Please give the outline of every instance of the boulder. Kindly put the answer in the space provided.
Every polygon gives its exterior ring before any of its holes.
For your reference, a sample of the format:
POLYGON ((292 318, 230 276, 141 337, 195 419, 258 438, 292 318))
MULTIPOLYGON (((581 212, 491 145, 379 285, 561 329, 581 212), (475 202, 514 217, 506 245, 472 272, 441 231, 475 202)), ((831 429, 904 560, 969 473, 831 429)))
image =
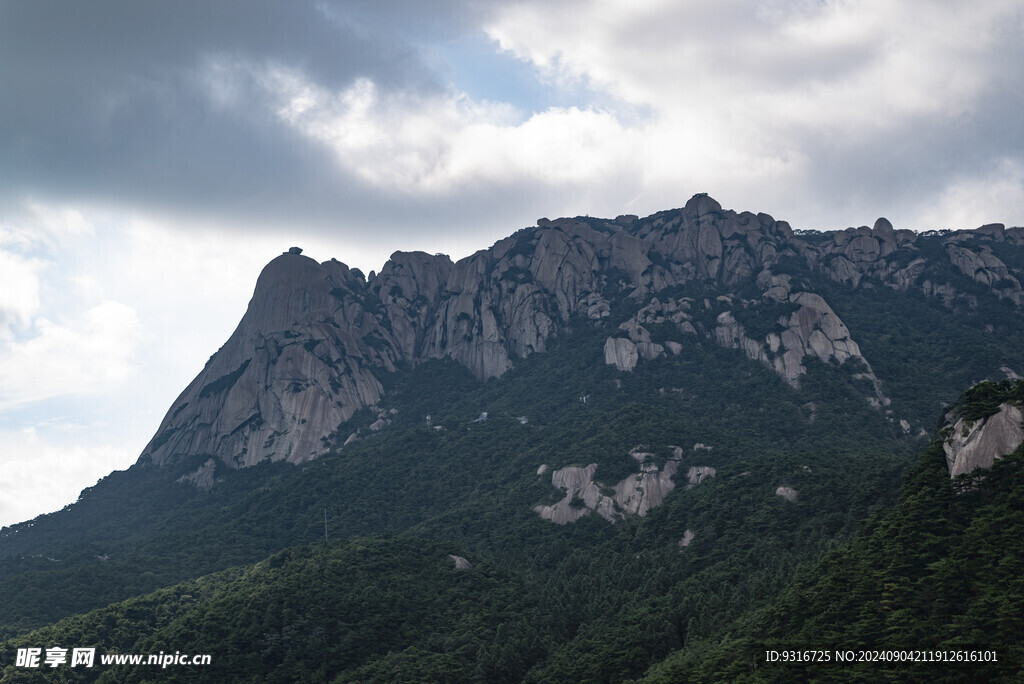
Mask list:
POLYGON ((448 557, 454 564, 454 569, 457 571, 471 570, 473 566, 468 560, 460 556, 449 554, 448 557))
POLYGON ((631 371, 637 364, 639 357, 639 353, 637 347, 631 340, 624 338, 608 338, 604 346, 604 351, 605 363, 608 365, 614 365, 619 371, 631 371))
POLYGON ((796 490, 788 486, 778 486, 775 492, 776 495, 781 497, 790 502, 794 502, 797 500, 798 494, 796 490))
POLYGON ((990 468, 995 460, 1014 452, 1024 440, 1023 416, 1021 407, 1003 403, 998 413, 980 420, 972 421, 961 418, 953 424, 950 434, 943 444, 948 468, 951 478, 974 471, 979 468, 990 468))

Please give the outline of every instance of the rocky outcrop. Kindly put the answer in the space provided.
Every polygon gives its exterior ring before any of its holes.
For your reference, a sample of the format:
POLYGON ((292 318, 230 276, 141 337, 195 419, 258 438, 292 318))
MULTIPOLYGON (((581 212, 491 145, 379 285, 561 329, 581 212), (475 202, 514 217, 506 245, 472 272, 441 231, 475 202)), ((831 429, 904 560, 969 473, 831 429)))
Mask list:
MULTIPOLYGON (((565 496, 555 504, 535 506, 534 510, 544 519, 560 524, 567 524, 593 512, 613 523, 631 515, 645 516, 649 510, 661 504, 666 496, 675 486, 673 479, 678 470, 682 454, 682 448, 673 447, 673 454, 660 469, 654 462, 654 455, 637 446, 629 453, 638 463, 639 471, 611 487, 594 480, 597 464, 585 466, 570 466, 552 472, 552 484, 556 489, 565 490, 565 496)), ((700 468, 703 474, 694 479, 694 468, 690 469, 691 486, 705 477, 714 475, 714 468, 700 468)))
POLYGON ((140 459, 167 466, 186 456, 208 455, 232 467, 248 466, 264 460, 302 463, 325 451, 327 437, 359 408, 378 402, 383 390, 373 371, 393 369, 397 355, 387 331, 361 300, 366 285, 360 274, 335 261, 322 264, 293 252, 276 257, 261 273, 247 311, 231 337, 176 400, 140 459))
POLYGON ((572 466, 553 471, 551 480, 552 486, 566 492, 565 497, 554 505, 535 506, 534 510, 544 519, 563 525, 577 520, 585 515, 589 515, 605 497, 601 493, 599 485, 593 482, 593 476, 597 468, 597 464, 591 464, 585 467, 572 466), (591 505, 585 504, 589 497, 591 505))
POLYGON ((235 468, 266 460, 307 461, 333 444, 335 430, 359 409, 376 404, 382 395, 381 373, 429 359, 454 359, 482 380, 502 375, 519 359, 545 351, 553 336, 576 325, 604 325, 614 309, 635 312, 604 342, 604 362, 626 372, 647 361, 686 353, 687 345, 709 341, 735 349, 773 369, 784 380, 797 388, 809 357, 833 364, 855 359, 858 376, 870 383, 869 400, 880 408, 888 404, 879 381, 850 331, 827 302, 788 270, 795 264, 853 288, 881 286, 918 291, 949 306, 977 307, 980 287, 1017 307, 1024 307, 1023 274, 1010 250, 1024 248, 1024 229, 993 224, 974 231, 917 234, 895 228, 887 221, 831 233, 797 232, 769 215, 727 210, 707 195, 695 195, 683 207, 645 217, 546 219, 460 261, 421 252, 396 252, 370 279, 337 261, 317 263, 294 248, 270 262, 260 276, 250 305, 234 333, 171 407, 140 459, 163 467, 206 455, 235 468), (743 328, 744 312, 777 309, 775 330, 755 332, 743 328), (680 289, 695 282, 708 296, 680 297, 680 289))
POLYGON ((471 570, 473 567, 469 561, 463 557, 450 554, 448 556, 449 560, 453 561, 455 570, 460 571, 471 570))
POLYGON ((389 322, 389 330, 398 354, 405 359, 415 358, 422 353, 426 336, 434 325, 435 313, 454 265, 447 255, 432 256, 422 252, 395 252, 367 288, 383 305, 383 319, 389 322))
POLYGON ((716 341, 723 346, 742 350, 750 359, 762 362, 771 368, 790 385, 799 388, 799 378, 807 371, 803 362, 806 357, 816 358, 826 363, 841 365, 848 360, 855 359, 862 367, 855 377, 871 381, 874 397, 869 398, 877 408, 890 404, 882 392, 880 382, 861 352, 858 344, 851 338, 850 331, 821 296, 810 292, 795 292, 788 295, 785 300, 796 308, 792 313, 777 320, 779 331, 767 333, 763 340, 755 340, 748 336, 731 311, 726 311, 719 315, 713 334, 716 341))
POLYGON ((783 485, 776 488, 775 494, 790 502, 796 502, 798 495, 797 491, 791 487, 783 485))
POLYGON ((609 338, 604 345, 604 349, 605 363, 609 365, 615 365, 618 370, 623 371, 631 371, 637 364, 639 357, 638 349, 635 343, 626 338, 609 338))
POLYGON ((1008 404, 1001 404, 999 412, 986 418, 974 421, 961 418, 953 424, 949 437, 942 443, 951 479, 979 468, 990 468, 996 460, 1013 452, 1024 442, 1024 417, 1021 407, 1008 404))
POLYGON ((216 465, 215 461, 211 458, 206 460, 197 470, 182 476, 176 482, 189 484, 201 490, 205 491, 211 489, 215 481, 216 465))
POLYGON ((677 356, 683 348, 679 341, 667 340, 662 344, 652 341, 648 326, 672 325, 683 340, 686 336, 700 337, 703 328, 704 335, 723 347, 742 350, 746 356, 771 368, 787 383, 798 389, 800 378, 807 370, 803 359, 811 357, 839 365, 850 359, 856 359, 862 367, 856 377, 870 381, 874 393, 869 399, 878 409, 890 403, 882 391, 881 384, 842 320, 820 295, 805 291, 792 292, 788 275, 777 276, 763 270, 756 280, 763 293, 761 300, 734 301, 733 297, 724 295, 707 304, 707 309, 716 306, 726 309, 717 315, 716 325, 708 331, 693 315, 698 303, 691 298, 661 299, 654 297, 631 318, 618 327, 627 336, 609 337, 605 344, 605 363, 621 370, 632 370, 640 359, 649 360, 671 353, 677 356), (789 304, 792 312, 777 318, 775 331, 767 333, 761 340, 749 336, 733 312, 737 304, 750 311, 789 304))
POLYGON ((691 488, 701 483, 707 478, 712 478, 716 476, 716 469, 708 466, 691 466, 687 473, 687 479, 688 481, 687 488, 691 488))
MULTIPOLYGON (((870 381, 873 389, 872 403, 880 408, 890 402, 882 393, 881 384, 844 323, 820 295, 808 291, 791 292, 788 276, 778 277, 764 271, 757 281, 764 288, 763 299, 737 302, 731 296, 720 296, 714 304, 726 309, 717 315, 715 326, 704 334, 721 346, 742 350, 746 356, 771 368, 790 385, 799 388, 799 379, 806 371, 803 359, 811 357, 839 365, 850 359, 858 360, 861 368, 856 377, 870 381), (733 311, 737 303, 744 309, 756 311, 760 308, 788 304, 792 312, 778 317, 775 330, 756 340, 749 336, 733 311)), ((655 297, 633 317, 618 327, 627 337, 609 337, 605 344, 605 362, 622 370, 632 370, 640 358, 647 360, 665 355, 667 348, 674 355, 682 352, 682 344, 671 340, 659 344, 652 341, 647 326, 671 324, 681 336, 700 336, 699 323, 691 312, 698 306, 692 298, 662 299, 655 297)), ((714 306, 709 301, 706 308, 714 306)))
POLYGON ((971 231, 935 231, 923 233, 895 229, 887 219, 879 218, 872 229, 864 226, 831 233, 806 233, 807 241, 798 236, 792 246, 811 268, 821 271, 837 282, 845 282, 856 288, 872 280, 901 291, 915 290, 939 299, 948 307, 962 305, 973 309, 977 304, 969 288, 943 272, 947 264, 964 278, 984 285, 998 298, 1009 300, 1017 307, 1024 307, 1024 291, 1021 286, 1022 273, 1012 269, 996 255, 994 247, 1001 244, 1017 246, 1024 244, 1024 228, 1006 228, 1001 224, 990 224, 971 231), (923 248, 926 244, 940 249, 928 248, 926 257, 923 248), (940 259, 934 255, 940 250, 943 254, 940 259))

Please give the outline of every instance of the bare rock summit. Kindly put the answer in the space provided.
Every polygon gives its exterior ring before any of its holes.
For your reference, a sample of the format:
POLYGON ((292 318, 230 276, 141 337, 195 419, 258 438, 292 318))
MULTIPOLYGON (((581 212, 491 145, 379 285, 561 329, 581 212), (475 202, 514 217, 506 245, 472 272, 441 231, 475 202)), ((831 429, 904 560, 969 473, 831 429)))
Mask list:
MULTIPOLYGON (((359 409, 375 405, 383 396, 382 374, 432 359, 452 359, 483 380, 503 375, 521 359, 546 351, 555 336, 585 326, 607 328, 602 361, 620 371, 687 353, 687 345, 708 343, 734 349, 772 369, 783 380, 798 389, 810 358, 837 366, 852 362, 855 374, 874 389, 864 398, 884 412, 890 401, 855 336, 822 294, 811 289, 805 276, 793 276, 793 266, 851 288, 883 287, 919 293, 952 308, 977 306, 978 292, 988 291, 1008 306, 1024 309, 1020 270, 1004 260, 1008 250, 1024 245, 1024 229, 993 224, 974 231, 917 235, 880 218, 872 225, 825 233, 800 232, 766 214, 727 210, 707 194, 698 194, 681 207, 644 217, 543 219, 459 261, 422 252, 397 252, 370 278, 334 259, 319 264, 294 246, 270 262, 258 278, 252 300, 233 334, 174 402, 139 460, 161 466, 183 464, 188 471, 210 459, 234 469, 267 460, 303 463, 336 446, 335 431, 359 409), (776 320, 774 328, 757 331, 743 322, 751 316, 776 320), (709 295, 685 296, 687 291, 706 291, 709 295)), ((193 482, 207 486, 209 476, 197 474, 193 482)))

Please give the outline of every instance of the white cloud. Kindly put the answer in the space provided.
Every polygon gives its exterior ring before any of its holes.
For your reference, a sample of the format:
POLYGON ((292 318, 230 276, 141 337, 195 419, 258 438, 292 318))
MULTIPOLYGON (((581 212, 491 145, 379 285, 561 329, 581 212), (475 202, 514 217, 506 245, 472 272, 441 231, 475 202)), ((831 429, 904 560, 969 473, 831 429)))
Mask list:
POLYGON ((134 355, 145 335, 134 308, 105 295, 101 280, 113 276, 95 227, 102 220, 79 208, 28 200, 0 230, 0 310, 8 315, 0 332, 0 411, 10 411, 38 401, 68 396, 95 396, 122 386, 136 370, 134 355))
POLYGON ((40 305, 39 284, 39 272, 43 264, 37 259, 26 258, 17 254, 0 249, 0 341, 11 336, 13 326, 27 326, 40 305))
POLYGON ((503 104, 477 103, 462 95, 423 95, 400 91, 382 91, 371 79, 359 78, 350 87, 335 93, 320 87, 295 70, 273 67, 258 71, 257 80, 275 102, 275 113, 283 122, 334 151, 339 164, 371 184, 402 192, 447 192, 460 180, 452 175, 449 157, 453 145, 471 126, 501 126, 517 116, 513 109, 503 104))
POLYGON ((42 317, 34 321, 37 334, 28 340, 11 342, 0 350, 0 411, 53 397, 102 393, 123 383, 132 376, 135 368, 132 358, 143 336, 135 310, 123 304, 107 301, 89 309, 77 318, 60 323, 42 317))
MULTIPOLYGON (((848 214, 866 207, 910 217, 921 193, 948 195, 949 159, 958 159, 957 183, 977 186, 987 179, 992 165, 979 159, 993 132, 980 123, 986 116, 1005 129, 1019 128, 1019 113, 1002 101, 1024 85, 1007 60, 1015 54, 1024 15, 1017 0, 1001 0, 975 5, 903 1, 756 2, 736 1, 615 3, 608 0, 581 0, 554 4, 530 0, 504 6, 486 27, 489 35, 508 51, 558 79, 575 80, 628 104, 650 107, 651 119, 630 130, 639 154, 645 155, 645 192, 648 206, 667 199, 669 189, 708 190, 728 205, 735 197, 746 208, 774 211, 807 227, 840 227, 860 218, 848 214)), ((1021 161, 1021 150, 1012 145, 1004 154, 1021 161)), ((990 207, 997 212, 1016 211, 1014 204, 990 207)), ((1005 196, 983 193, 990 201, 1005 196)))
POLYGON ((606 184, 619 184, 625 167, 635 147, 643 142, 611 112, 579 107, 553 108, 527 116, 504 103, 476 102, 463 93, 418 94, 383 90, 370 80, 362 77, 340 92, 330 92, 295 70, 278 67, 249 68, 236 62, 229 67, 220 62, 211 66, 210 82, 234 81, 234 85, 220 85, 221 92, 239 91, 241 81, 252 80, 263 88, 275 115, 286 125, 332 150, 339 165, 369 185, 404 196, 445 197, 491 185, 543 184, 549 187, 598 185, 597 195, 606 184))
POLYGON ((69 242, 94 237, 94 228, 81 211, 70 207, 49 205, 30 201, 24 203, 0 225, 0 341, 9 340, 16 325, 22 337, 32 334, 28 328, 43 306, 42 292, 46 279, 60 278, 61 274, 48 273, 58 252, 69 247, 69 242))
POLYGON ((679 204, 694 191, 709 191, 728 204, 735 197, 742 208, 769 209, 812 228, 841 218, 856 197, 861 205, 882 187, 910 195, 929 173, 914 179, 893 163, 884 174, 850 162, 849 157, 938 154, 936 147, 972 148, 969 132, 960 134, 960 123, 977 115, 980 103, 1007 85, 1000 54, 1010 37, 1004 25, 1020 21, 1017 2, 998 0, 980 7, 876 0, 784 3, 729 0, 677 3, 660 0, 626 4, 609 0, 577 0, 554 4, 530 0, 499 7, 485 28, 495 45, 536 67, 540 78, 563 84, 582 84, 592 101, 525 114, 506 104, 474 100, 459 91, 418 93, 384 88, 365 76, 336 91, 325 87, 297 68, 222 58, 208 61, 203 79, 216 106, 260 101, 279 122, 333 152, 338 166, 387 197, 484 201, 490 195, 531 197, 549 213, 565 209, 599 214, 628 209, 641 213, 679 204))
POLYGON ((988 176, 952 179, 943 190, 937 202, 933 201, 919 208, 907 227, 917 229, 956 229, 979 226, 988 223, 1003 223, 1005 215, 1024 217, 1024 164, 1012 159, 1004 159, 996 162, 988 176))
POLYGON ((46 236, 52 239, 58 239, 68 236, 93 236, 96 232, 93 224, 79 208, 63 205, 51 205, 35 201, 26 203, 32 228, 36 236, 46 236))
POLYGON ((1019 3, 1009 0, 968 5, 882 0, 772 3, 743 0, 708 0, 684 3, 654 2, 624 4, 610 0, 580 0, 555 4, 537 1, 519 2, 503 8, 485 30, 504 49, 564 78, 582 79, 629 102, 654 105, 661 112, 680 109, 728 112, 738 103, 773 104, 773 110, 748 110, 749 119, 784 114, 840 124, 878 113, 899 114, 963 107, 980 90, 987 87, 1000 26, 1019 15, 1019 3), (800 106, 787 106, 795 96, 800 106))
POLYGON ((134 458, 129 450, 107 443, 94 443, 87 446, 66 444, 32 428, 18 430, 0 430, 0 453, 5 454, 3 466, 0 470, 0 526, 28 520, 42 513, 58 510, 76 499, 81 490, 96 483, 101 478, 114 470, 126 468, 134 458))

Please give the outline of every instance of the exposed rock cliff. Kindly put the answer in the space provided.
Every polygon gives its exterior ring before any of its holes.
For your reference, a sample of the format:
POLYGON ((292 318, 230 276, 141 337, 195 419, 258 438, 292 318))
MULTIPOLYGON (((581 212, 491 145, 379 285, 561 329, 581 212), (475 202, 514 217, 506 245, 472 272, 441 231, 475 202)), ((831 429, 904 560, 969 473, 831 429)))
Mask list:
POLYGON ((267 459, 301 463, 324 451, 323 440, 360 407, 378 402, 383 390, 371 369, 392 369, 397 355, 380 320, 364 307, 365 283, 360 274, 335 261, 322 264, 293 252, 276 257, 261 273, 247 311, 234 333, 176 400, 141 457, 163 466, 182 456, 210 455, 233 467, 248 466, 267 459))
POLYGON ((182 476, 176 481, 191 484, 198 489, 205 490, 209 490, 215 482, 216 462, 211 458, 205 461, 197 470, 182 476))
MULTIPOLYGON (((673 447, 673 456, 659 469, 653 460, 654 455, 645 451, 643 447, 636 447, 629 453, 638 463, 639 471, 610 487, 594 479, 598 464, 591 464, 585 467, 570 466, 552 472, 552 484, 556 489, 565 490, 565 497, 553 505, 541 505, 533 508, 542 518, 560 524, 571 523, 592 512, 613 523, 631 515, 644 516, 651 509, 661 504, 667 494, 675 488, 673 478, 677 472, 683 453, 681 448, 673 447)), ((688 475, 690 487, 715 474, 715 468, 699 466, 690 468, 688 475)))
POLYGON ((684 343, 696 341, 734 348, 773 369, 785 381, 797 388, 809 357, 837 365, 853 359, 856 373, 874 388, 867 399, 880 408, 888 404, 882 385, 846 324, 823 297, 785 271, 791 263, 856 288, 881 286, 920 292, 951 307, 976 307, 979 287, 1014 306, 1024 308, 1020 263, 1005 255, 1024 245, 1024 229, 990 225, 971 232, 920 234, 896 230, 883 218, 874 225, 832 233, 799 233, 768 215, 725 210, 712 198, 698 194, 683 207, 645 217, 546 219, 455 263, 443 255, 399 251, 370 279, 334 260, 319 264, 293 249, 271 261, 260 276, 250 305, 238 328, 173 405, 141 458, 163 466, 185 457, 210 456, 234 468, 269 459, 301 463, 323 452, 328 437, 358 409, 375 404, 383 394, 379 373, 393 370, 396 364, 450 357, 483 379, 502 375, 519 359, 545 350, 552 337, 574 325, 605 325, 615 306, 618 330, 610 330, 604 346, 604 362, 626 372, 647 361, 683 353, 684 343), (773 311, 774 331, 747 329, 744 316, 773 311), (717 294, 694 297, 679 296, 688 283, 717 294))
POLYGON ((639 352, 636 344, 630 340, 625 338, 608 338, 604 346, 605 363, 609 365, 615 365, 619 370, 626 371, 632 370, 636 365, 639 358, 639 352))
POLYGON ((888 219, 880 218, 871 229, 865 226, 819 235, 814 241, 795 238, 792 246, 812 267, 821 271, 837 282, 847 282, 855 287, 864 286, 866 279, 879 281, 889 287, 903 291, 915 289, 929 296, 941 298, 948 307, 961 304, 971 308, 977 305, 967 288, 938 273, 936 266, 943 261, 951 264, 967 278, 987 286, 996 296, 1011 301, 1017 307, 1024 306, 1024 291, 1021 287, 1021 272, 1012 270, 994 253, 994 246, 1001 245, 1024 246, 1024 228, 1006 228, 1001 224, 990 224, 972 231, 916 233, 905 230, 894 231, 888 219), (940 257, 934 250, 922 251, 923 242, 938 243, 944 252, 940 257))
POLYGON ((694 487, 702 482, 707 478, 712 478, 716 476, 717 472, 714 467, 704 466, 691 466, 687 472, 688 488, 694 487))
POLYGON ((952 426, 952 430, 943 445, 951 478, 967 473, 979 468, 990 468, 995 460, 1014 452, 1024 441, 1024 418, 1021 407, 1009 404, 1002 404, 999 411, 993 415, 978 420, 958 419, 952 426))

